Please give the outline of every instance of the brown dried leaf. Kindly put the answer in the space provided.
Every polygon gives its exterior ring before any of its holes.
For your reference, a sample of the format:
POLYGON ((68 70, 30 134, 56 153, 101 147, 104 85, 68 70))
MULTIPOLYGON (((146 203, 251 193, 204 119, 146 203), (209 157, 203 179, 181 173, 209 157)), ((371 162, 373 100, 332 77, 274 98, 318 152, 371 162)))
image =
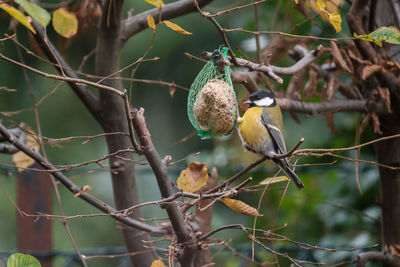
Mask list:
MULTIPOLYGON (((17 168, 18 172, 20 172, 29 167, 36 161, 30 157, 23 152, 21 151, 20 151, 14 154, 13 153, 12 159, 14 163, 17 168)), ((37 135, 32 131, 28 130, 27 141, 26 145, 33 150, 39 151, 40 150, 40 146, 38 142, 37 141, 37 135)))
POLYGON ((74 197, 79 197, 81 194, 86 192, 92 190, 92 187, 90 185, 86 185, 82 187, 79 192, 74 195, 74 197))
POLYGON ((267 65, 272 64, 278 60, 282 57, 288 54, 290 48, 296 44, 311 43, 312 41, 311 39, 303 38, 286 38, 280 35, 276 35, 269 43, 266 49, 262 52, 261 59, 262 63, 266 64, 267 65))
POLYGON ((347 51, 349 56, 353 61, 353 63, 357 63, 359 66, 360 64, 371 65, 372 63, 372 62, 368 60, 363 60, 359 54, 357 48, 355 46, 351 45, 352 47, 352 49, 348 49, 347 51))
POLYGON ((331 50, 332 56, 333 56, 335 60, 343 70, 348 71, 346 72, 352 73, 352 72, 346 63, 335 41, 331 41, 331 50))
POLYGON ((235 211, 245 215, 252 216, 261 216, 256 209, 248 205, 242 201, 229 198, 222 198, 221 201, 230 208, 235 211))
POLYGON ((288 98, 298 100, 301 98, 300 93, 301 88, 303 88, 305 73, 306 75, 306 69, 304 68, 298 72, 294 74, 287 88, 285 96, 288 98))
POLYGON ((161 258, 158 259, 153 261, 150 267, 165 267, 165 265, 162 260, 161 258))
POLYGON ((339 84, 339 86, 338 90, 339 90, 341 94, 350 99, 357 99, 358 97, 357 93, 347 84, 341 83, 343 84, 339 84))
POLYGON ((350 73, 354 73, 355 72, 355 68, 352 61, 349 56, 348 53, 348 51, 349 49, 345 47, 341 47, 340 51, 342 56, 343 56, 345 61, 348 66, 350 71, 352 72, 350 73))
POLYGON ((316 94, 317 88, 317 80, 318 74, 314 69, 310 69, 309 74, 309 78, 304 88, 304 93, 306 100, 308 100, 313 96, 316 94))
POLYGON ((383 134, 383 133, 380 128, 380 123, 379 118, 376 113, 371 113, 372 122, 374 131, 374 133, 381 135, 383 134))
POLYGON ((378 91, 381 98, 388 113, 392 113, 391 106, 390 96, 390 92, 388 88, 386 88, 378 87, 378 91))
POLYGON ((338 90, 339 86, 336 79, 335 78, 331 78, 328 82, 327 86, 325 87, 322 93, 321 100, 324 101, 331 101, 331 100, 333 96, 336 92, 338 90))
POLYGON ((389 251, 390 249, 391 254, 398 258, 400 258, 400 245, 398 244, 390 244, 389 247, 389 251))
POLYGON ((289 114, 292 118, 297 124, 301 124, 301 120, 299 118, 297 113, 293 112, 289 112, 289 114))
POLYGON ((368 65, 364 67, 360 75, 363 80, 365 80, 370 76, 376 72, 381 71, 382 71, 382 67, 379 65, 368 65))
POLYGON ((326 117, 327 124, 332 134, 337 134, 338 132, 338 131, 334 124, 334 113, 328 113, 326 114, 325 115, 325 119, 326 117))
POLYGON ((207 169, 207 165, 208 164, 204 163, 193 162, 188 165, 188 168, 187 168, 181 172, 177 180, 177 187, 181 190, 188 192, 194 192, 199 190, 206 184, 209 177, 208 174, 207 169))

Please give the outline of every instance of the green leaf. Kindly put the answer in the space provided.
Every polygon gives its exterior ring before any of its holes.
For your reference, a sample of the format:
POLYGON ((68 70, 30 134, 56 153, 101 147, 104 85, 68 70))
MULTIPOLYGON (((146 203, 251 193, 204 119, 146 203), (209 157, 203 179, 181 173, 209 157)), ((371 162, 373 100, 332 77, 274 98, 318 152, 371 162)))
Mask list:
POLYGON ((70 12, 65 8, 64 7, 57 9, 53 14, 53 26, 57 33, 66 38, 69 38, 73 36, 77 33, 78 27, 78 21, 74 13, 70 12))
POLYGON ((400 44, 400 34, 399 30, 395 27, 389 27, 383 26, 374 31, 369 34, 369 37, 374 40, 383 41, 381 40, 394 44, 400 44))
POLYGON ((384 26, 380 27, 376 30, 372 32, 367 35, 358 35, 355 33, 352 35, 355 37, 362 40, 366 40, 367 41, 376 43, 378 46, 382 46, 382 41, 384 41, 393 44, 400 44, 400 34, 399 30, 395 27, 391 26, 389 27, 384 26))
POLYGON ((7 262, 7 267, 41 267, 41 265, 39 261, 34 257, 30 255, 26 254, 18 253, 13 253, 9 258, 7 262))
POLYGON ((9 4, 2 3, 1 5, 0 3, 0 8, 2 9, 19 22, 34 33, 35 35, 36 33, 36 32, 30 23, 29 19, 22 13, 18 10, 12 6, 8 5, 9 4))
POLYGON ((41 7, 26 0, 13 0, 22 7, 26 12, 27 13, 40 24, 45 27, 50 23, 51 17, 49 13, 44 9, 41 7))

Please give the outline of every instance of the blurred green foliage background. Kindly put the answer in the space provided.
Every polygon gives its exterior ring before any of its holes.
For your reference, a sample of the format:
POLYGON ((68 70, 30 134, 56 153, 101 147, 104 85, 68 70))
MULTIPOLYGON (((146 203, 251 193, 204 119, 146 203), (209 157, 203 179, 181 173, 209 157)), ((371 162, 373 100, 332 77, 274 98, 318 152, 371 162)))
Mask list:
MULTIPOLYGON (((257 227, 267 230, 277 228, 276 232, 291 239, 319 246, 337 249, 368 246, 379 242, 378 176, 377 167, 360 163, 360 179, 364 194, 360 195, 356 187, 353 163, 340 160, 335 164, 298 167, 296 171, 305 184, 305 190, 299 191, 291 185, 280 204, 285 183, 270 186, 262 200, 260 212, 265 216, 257 218, 257 227)), ((155 145, 162 156, 171 155, 174 160, 184 159, 169 169, 170 178, 174 181, 190 161, 207 162, 209 168, 217 166, 222 180, 229 177, 256 158, 243 150, 236 132, 227 137, 211 140, 204 140, 192 135, 193 131, 186 114, 186 98, 189 91, 177 88, 176 93, 171 98, 168 87, 134 81, 132 105, 145 108, 145 117, 155 145), (185 142, 179 141, 186 136, 192 136, 185 142)), ((184 51, 199 57, 202 51, 212 51, 223 43, 220 35, 211 23, 196 13, 171 20, 193 34, 182 35, 170 30, 163 25, 159 26, 149 58, 160 57, 158 61, 142 62, 134 77, 138 79, 160 80, 174 83, 188 88, 204 63, 185 56, 184 51)), ((66 84, 62 86, 38 108, 43 136, 53 138, 99 134, 102 130, 66 84)), ((285 136, 288 148, 294 146, 302 136, 306 139, 301 148, 327 148, 353 146, 357 114, 335 114, 335 124, 339 131, 336 135, 331 134, 323 116, 311 117, 299 116, 302 123, 298 124, 285 112, 285 136)), ((298 24, 291 33, 331 37, 351 36, 343 22, 343 33, 337 34, 329 24, 319 18, 307 21, 294 7, 294 1, 271 0, 260 4, 260 29, 288 31, 298 24)), ((0 60, 0 85, 18 90, 14 92, 0 91, 0 113, 29 109, 10 117, 0 115, 4 124, 12 128, 22 121, 37 131, 27 82, 20 67, 0 60)), ((9 252, 16 250, 16 210, 12 203, 15 199, 16 169, 12 167, 11 155, 0 155, 0 251, 9 252)), ((69 221, 74 236, 81 250, 96 248, 124 246, 123 238, 115 221, 106 217, 77 218, 69 221)), ((107 153, 104 138, 98 138, 84 145, 78 140, 46 147, 48 156, 54 164, 64 165, 82 162, 101 157, 107 153)), ((82 175, 74 181, 81 186, 88 184, 92 186, 92 194, 113 206, 112 188, 108 172, 96 164, 70 170, 65 174, 69 176, 82 175)), ((325 250, 304 250, 288 242, 275 242, 274 249, 299 259, 320 261, 331 263, 352 259, 361 250, 332 252, 325 250)), ((96 43, 96 27, 92 27, 72 40, 66 52, 65 59, 74 69, 78 68, 82 58, 94 48, 96 43)), ((121 56, 121 67, 128 65, 142 56, 150 45, 152 34, 151 30, 145 30, 132 38, 125 47, 121 56)), ((148 166, 137 166, 137 177, 142 202, 161 198, 153 174, 148 166)), ((253 8, 249 7, 218 18, 219 23, 228 28, 241 27, 248 30, 255 30, 253 8)), ((216 203, 213 221, 213 228, 226 224, 241 223, 252 228, 254 219, 236 213, 220 203, 216 203)), ((60 186, 62 201, 67 215, 99 213, 99 212, 60 186)), ((217 235, 244 256, 251 257, 251 243, 245 234, 236 230, 227 230, 217 235)), ((227 35, 235 51, 251 58, 255 57, 255 43, 253 35, 238 32, 227 35)), ((29 78, 36 101, 53 90, 57 82, 29 73, 29 78)), ((250 266, 245 259, 234 255, 228 248, 220 251, 214 250, 217 266, 250 266)), ((72 251, 72 245, 61 223, 54 220, 54 249, 72 251)), ((270 164, 264 164, 245 176, 254 176, 254 184, 274 175, 278 168, 270 164)), ((54 73, 52 66, 33 57, 21 50, 26 64, 46 72, 54 73)), ((261 191, 240 193, 237 198, 257 208, 261 191)), ((126 11, 133 8, 134 15, 152 7, 143 1, 127 1, 126 11)), ((6 41, 0 52, 14 59, 18 59, 17 46, 11 41, 6 41)), ((144 218, 165 217, 164 211, 155 206, 148 206, 142 210, 144 218)), ((214 12, 234 5, 232 1, 215 1, 204 10, 214 12)), ((8 29, 10 19, 6 13, 0 11, 0 34, 13 34, 8 29)), ((328 163, 335 159, 328 157, 320 158, 302 157, 297 164, 328 163)), ((31 48, 27 30, 19 25, 17 29, 18 41, 31 48)), ((117 266, 119 259, 90 260, 90 266, 117 266)), ((256 245, 256 260, 272 262, 275 258, 256 245)), ((371 160, 374 156, 372 147, 362 149, 361 158, 371 160)), ((51 40, 59 45, 63 42, 49 25, 48 33, 51 40)), ((84 69, 85 73, 94 74, 94 59, 90 58, 84 69)), ((291 65, 295 62, 287 56, 275 64, 284 66, 291 65)), ((234 86, 239 98, 245 97, 245 89, 241 86, 234 86)), ((60 257, 55 259, 55 266, 63 266, 65 259, 60 257)), ((274 35, 262 35, 264 46, 274 35)), ((279 89, 284 91, 291 77, 285 77, 285 83, 279 89)), ((128 68, 121 76, 129 78, 132 68, 128 68)), ((344 5, 341 10, 342 18, 346 15, 348 6, 344 5)), ((362 141, 372 139, 368 132, 362 136, 362 141)), ((354 152, 349 152, 342 155, 354 158, 354 152)), ((54 201, 54 214, 60 213, 54 201)), ((288 262, 282 259, 281 266, 289 266, 288 262)), ((125 88, 130 88, 129 82, 125 82, 125 88)), ((313 46, 320 44, 325 42, 315 42, 313 46)), ((250 1, 237 1, 244 4, 250 1)))

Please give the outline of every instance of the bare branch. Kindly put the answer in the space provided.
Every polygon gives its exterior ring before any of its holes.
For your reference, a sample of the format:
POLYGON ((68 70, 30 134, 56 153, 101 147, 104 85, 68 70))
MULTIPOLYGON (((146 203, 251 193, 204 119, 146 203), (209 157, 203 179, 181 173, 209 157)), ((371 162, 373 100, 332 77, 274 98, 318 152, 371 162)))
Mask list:
MULTIPOLYGON (((78 196, 91 205, 95 207, 119 221, 127 225, 154 235, 163 235, 168 233, 168 231, 161 227, 155 227, 136 220, 129 217, 116 216, 117 211, 109 205, 86 193, 83 193, 78 196)), ((48 170, 55 170, 56 168, 45 158, 41 154, 36 151, 31 149, 27 146, 19 141, 15 136, 0 123, 0 132, 4 138, 15 145, 18 149, 22 151, 26 154, 33 159, 44 168, 48 170)), ((74 194, 80 193, 80 187, 73 183, 70 179, 60 172, 53 172, 52 175, 59 181, 69 190, 74 194)))
MULTIPOLYGON (((13 128, 15 129, 10 129, 9 132, 17 138, 21 143, 25 144, 27 140, 27 138, 26 133, 19 128, 13 128)), ((20 150, 12 144, 0 144, 0 153, 11 154, 17 153, 20 150)), ((7 140, 7 138, 1 134, 0 135, 0 142, 8 141, 7 140)))
MULTIPOLYGON (((72 69, 66 62, 54 46, 50 41, 46 34, 45 30, 40 24, 33 20, 32 24, 37 33, 33 35, 36 40, 46 55, 54 65, 59 72, 64 75, 70 78, 77 79, 79 78, 72 69)), ((99 109, 98 100, 96 96, 91 93, 85 85, 70 81, 67 81, 71 88, 80 99, 92 115, 97 119, 99 109)), ((35 0, 33 1, 35 4, 39 4, 39 1, 35 0)))
POLYGON ((76 84, 74 85, 81 84, 78 86, 82 86, 82 84, 89 85, 97 88, 100 89, 106 90, 116 94, 122 97, 124 93, 112 87, 97 83, 78 78, 73 78, 66 76, 62 76, 46 73, 38 70, 22 63, 9 58, 4 55, 0 53, 0 58, 28 70, 44 77, 67 82, 71 85, 72 84, 76 84))
POLYGON ((315 115, 328 112, 372 112, 381 113, 385 112, 384 106, 380 101, 379 103, 369 100, 338 100, 329 102, 311 103, 300 101, 293 100, 285 98, 278 98, 277 101, 282 110, 294 112, 306 113, 311 115, 315 115))
MULTIPOLYGON (((131 37, 135 34, 147 28, 148 28, 147 19, 148 16, 153 16, 156 23, 159 23, 159 18, 166 20, 174 18, 196 11, 195 5, 193 4, 193 0, 182 0, 162 6, 161 11, 158 7, 139 14, 135 16, 127 18, 124 22, 124 28, 122 38, 123 44, 131 37)), ((213 1, 211 0, 197 0, 200 7, 204 6, 213 1)))
MULTIPOLYGON (((283 83, 283 79, 276 74, 292 75, 311 64, 319 55, 319 52, 323 49, 322 44, 314 50, 308 52, 303 58, 298 61, 293 65, 289 67, 280 67, 272 65, 267 66, 262 64, 255 63, 241 58, 236 58, 237 66, 246 68, 252 71, 258 71, 263 73, 273 79, 277 82, 281 84, 283 83)), ((204 55, 207 59, 211 56, 211 52, 205 52, 204 55)), ((231 60, 231 57, 228 56, 228 59, 231 60)))
MULTIPOLYGON (((156 177, 162 198, 169 198, 172 194, 172 189, 171 182, 168 176, 167 161, 161 159, 152 142, 143 114, 145 110, 141 109, 132 111, 132 119, 133 125, 136 131, 142 147, 142 151, 149 163, 156 177)), ((182 213, 179 209, 176 203, 168 203, 165 207, 173 229, 177 237, 177 240, 181 245, 188 242, 192 242, 193 240, 189 233, 182 213)), ((182 254, 177 257, 182 266, 192 266, 194 255, 194 246, 184 246, 182 254)))

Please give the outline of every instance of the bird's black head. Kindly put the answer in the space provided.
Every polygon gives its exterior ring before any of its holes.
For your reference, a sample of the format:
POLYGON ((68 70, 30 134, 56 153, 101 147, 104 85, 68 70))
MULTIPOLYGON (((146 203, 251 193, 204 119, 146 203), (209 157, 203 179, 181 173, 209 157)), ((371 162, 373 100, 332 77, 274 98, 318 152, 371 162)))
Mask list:
POLYGON ((256 107, 254 106, 263 107, 272 107, 276 106, 276 101, 273 95, 270 93, 266 91, 257 91, 253 93, 252 93, 247 101, 244 102, 247 103, 248 103, 250 107, 256 107))

